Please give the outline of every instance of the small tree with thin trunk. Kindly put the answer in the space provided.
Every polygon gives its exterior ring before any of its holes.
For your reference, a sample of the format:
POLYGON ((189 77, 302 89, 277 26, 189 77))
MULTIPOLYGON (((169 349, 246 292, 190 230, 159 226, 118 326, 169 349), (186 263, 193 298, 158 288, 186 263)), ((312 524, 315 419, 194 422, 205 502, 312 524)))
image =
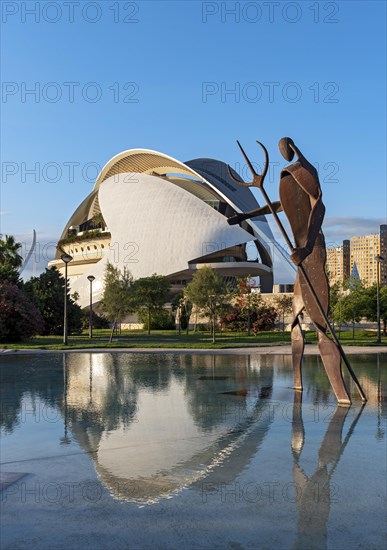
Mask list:
MULTIPOLYGON (((363 283, 350 278, 350 279, 347 283, 348 289, 341 301, 341 316, 343 321, 346 322, 352 321, 352 337, 354 340, 355 334, 355 324, 360 322, 361 318, 365 316, 365 305, 367 301, 367 293, 363 283)), ((337 303, 335 309, 335 315, 336 319, 339 317, 340 313, 339 303, 337 303)))
POLYGON ((182 310, 182 329, 186 328, 185 329, 187 335, 189 332, 189 325, 191 314, 192 314, 193 304, 187 297, 183 297, 182 310))
POLYGON ((134 311, 136 307, 135 302, 133 277, 125 266, 122 274, 119 269, 108 263, 106 267, 104 281, 104 292, 102 302, 102 308, 106 316, 112 323, 112 328, 109 343, 111 343, 117 323, 122 321, 126 316, 134 311))
POLYGON ((188 335, 189 331, 189 322, 192 311, 193 305, 184 295, 182 292, 180 292, 174 296, 171 303, 172 305, 172 311, 176 312, 176 316, 178 319, 178 330, 180 336, 181 330, 185 330, 188 335))
POLYGON ((172 307, 172 311, 176 313, 175 320, 175 324, 177 319, 178 321, 178 331, 179 335, 181 334, 183 309, 183 294, 184 293, 180 292, 179 293, 173 296, 171 303, 172 307))
POLYGON ((250 337, 252 324, 252 317, 257 309, 261 305, 262 299, 261 295, 258 293, 252 292, 252 281, 250 277, 248 277, 238 279, 236 291, 234 293, 236 307, 232 308, 240 311, 241 314, 246 320, 247 333, 250 337))
POLYGON ((275 309, 281 314, 282 318, 282 330, 284 333, 285 329, 285 315, 290 313, 292 312, 292 308, 293 298, 290 296, 284 295, 282 295, 275 298, 275 309))
POLYGON ((215 272, 211 267, 205 266, 197 271, 194 275, 192 280, 187 286, 184 293, 187 299, 204 311, 204 312, 210 319, 210 323, 213 343, 215 343, 215 325, 217 317, 223 312, 225 307, 229 300, 230 295, 230 291, 229 287, 222 277, 215 272))
POLYGON ((137 313, 142 314, 146 313, 148 320, 148 335, 150 334, 151 320, 152 313, 158 312, 162 310, 167 300, 170 287, 170 283, 167 277, 161 275, 153 274, 152 276, 139 279, 134 283, 134 290, 136 305, 136 309, 137 313))

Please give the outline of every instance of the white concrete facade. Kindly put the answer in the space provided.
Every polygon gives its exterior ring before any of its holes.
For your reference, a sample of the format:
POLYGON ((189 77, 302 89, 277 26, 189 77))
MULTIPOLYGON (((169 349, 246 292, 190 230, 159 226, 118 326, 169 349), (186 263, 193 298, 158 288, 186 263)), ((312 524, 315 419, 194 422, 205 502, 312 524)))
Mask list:
POLYGON ((260 277, 262 291, 271 291, 273 279, 272 258, 268 244, 275 241, 264 216, 232 226, 227 223, 227 218, 238 212, 258 208, 258 204, 250 190, 233 182, 224 163, 210 159, 200 159, 183 163, 157 152, 145 150, 130 150, 116 156, 105 166, 98 177, 93 191, 77 209, 67 224, 61 238, 65 239, 70 228, 77 234, 71 243, 62 244, 58 249, 56 259, 49 265, 56 265, 63 273, 63 264, 59 257, 64 250, 75 258, 69 265, 69 277, 72 292, 77 291, 80 296, 80 305, 85 308, 89 303, 89 282, 86 277, 91 274, 96 278, 93 284, 93 303, 98 303, 102 299, 104 270, 108 261, 122 270, 127 267, 135 279, 156 273, 170 277, 171 282, 189 281, 195 271, 203 265, 210 265, 226 277, 247 276, 260 277), (96 215, 102 215, 107 229, 98 239, 86 241, 87 231, 79 229, 96 215))

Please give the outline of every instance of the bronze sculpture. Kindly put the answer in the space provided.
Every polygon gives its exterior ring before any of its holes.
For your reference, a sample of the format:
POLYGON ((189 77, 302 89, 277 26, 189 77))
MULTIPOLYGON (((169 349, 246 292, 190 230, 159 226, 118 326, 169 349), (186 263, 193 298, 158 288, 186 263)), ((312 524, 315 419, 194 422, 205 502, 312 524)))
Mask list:
POLYGON ((325 208, 322 202, 322 194, 317 171, 306 159, 290 138, 286 137, 280 140, 279 147, 282 156, 288 161, 293 160, 295 153, 299 160, 282 170, 279 189, 280 201, 272 203, 263 187, 263 183, 268 167, 268 153, 264 145, 258 142, 265 154, 265 166, 261 175, 257 174, 239 142, 237 142, 253 175, 253 182, 247 183, 235 179, 230 168, 230 175, 240 185, 258 187, 264 195, 267 205, 251 212, 237 214, 227 221, 232 225, 252 217, 272 213, 291 251, 290 257, 298 269, 294 290, 293 309, 293 318, 291 330, 291 336, 294 379, 294 389, 302 391, 302 375, 301 368, 304 349, 304 339, 299 318, 305 308, 317 331, 319 351, 328 377, 339 404, 350 405, 351 401, 343 379, 341 367, 341 358, 343 359, 357 387, 363 401, 366 401, 366 397, 330 324, 327 316, 329 305, 329 287, 325 269, 326 253, 324 237, 321 228, 325 212, 325 208), (294 238, 294 246, 290 240, 277 214, 282 209, 288 219, 294 238), (327 335, 328 328, 332 335, 333 341, 327 335))

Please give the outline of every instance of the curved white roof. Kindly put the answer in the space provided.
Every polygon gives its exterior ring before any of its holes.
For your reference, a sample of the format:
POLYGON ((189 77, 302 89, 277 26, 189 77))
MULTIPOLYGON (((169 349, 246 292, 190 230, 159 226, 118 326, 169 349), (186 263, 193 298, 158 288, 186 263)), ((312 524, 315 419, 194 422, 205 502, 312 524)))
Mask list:
MULTIPOLYGON (((226 276, 260 276, 264 291, 270 291, 273 278, 271 245, 278 246, 264 216, 244 221, 241 225, 229 226, 226 219, 235 213, 256 209, 259 205, 250 189, 240 186, 231 178, 229 165, 213 159, 196 159, 183 163, 169 156, 150 149, 133 149, 124 151, 113 157, 103 168, 97 178, 92 192, 76 210, 65 227, 62 237, 66 237, 69 227, 82 225, 101 212, 111 234, 110 248, 97 263, 82 264, 80 269, 75 270, 70 280, 72 290, 80 293, 81 306, 87 306, 89 285, 87 277, 90 273, 96 277, 93 287, 94 295, 93 302, 100 301, 105 267, 108 261, 123 269, 125 264, 136 279, 155 273, 166 275, 177 280, 191 278, 193 270, 205 261, 212 265, 226 276), (248 255, 240 249, 253 240, 261 260, 249 261, 248 255), (214 250, 225 252, 214 259, 214 250), (237 253, 228 252, 233 247, 239 247, 237 253)), ((58 250, 57 263, 61 254, 58 250)))
MULTIPOLYGON (((167 155, 148 149, 133 149, 124 151, 113 157, 104 167, 98 176, 93 190, 98 189, 104 181, 110 177, 125 173, 142 173, 157 176, 168 176, 169 180, 178 185, 184 186, 187 191, 205 200, 210 200, 209 196, 199 196, 207 191, 207 195, 212 192, 214 197, 221 199, 232 206, 236 213, 260 207, 250 189, 235 184, 230 177, 227 182, 216 174, 209 178, 206 169, 211 163, 216 166, 215 170, 219 173, 219 167, 224 169, 228 166, 213 159, 200 159, 183 163, 167 155), (188 165, 197 163, 200 168, 204 167, 205 177, 188 165), (184 180, 172 176, 176 175, 185 176, 184 180), (242 194, 244 198, 243 202, 238 199, 242 194), (224 185, 220 186, 218 181, 223 181, 224 185)), ((266 239, 271 240, 273 237, 265 217, 259 217, 260 224, 248 222, 246 223, 256 230, 266 239), (264 230, 262 235, 262 221, 264 225, 264 230)), ((130 183, 129 176, 126 183, 130 183)))
POLYGON ((101 184, 101 183, 110 177, 122 173, 143 173, 161 176, 168 174, 183 174, 202 181, 205 181, 200 175, 183 163, 173 158, 159 152, 148 149, 130 149, 122 152, 114 156, 103 168, 97 178, 94 187, 96 190, 101 184))

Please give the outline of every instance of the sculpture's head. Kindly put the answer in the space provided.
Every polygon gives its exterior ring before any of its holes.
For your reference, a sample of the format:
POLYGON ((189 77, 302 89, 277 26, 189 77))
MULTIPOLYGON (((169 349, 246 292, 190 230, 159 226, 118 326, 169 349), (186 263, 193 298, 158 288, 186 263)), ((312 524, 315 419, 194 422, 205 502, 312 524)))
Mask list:
POLYGON ((288 137, 284 137, 282 138, 281 138, 278 144, 279 149, 282 155, 287 161, 291 161, 293 158, 296 151, 296 148, 294 143, 292 139, 288 137))

